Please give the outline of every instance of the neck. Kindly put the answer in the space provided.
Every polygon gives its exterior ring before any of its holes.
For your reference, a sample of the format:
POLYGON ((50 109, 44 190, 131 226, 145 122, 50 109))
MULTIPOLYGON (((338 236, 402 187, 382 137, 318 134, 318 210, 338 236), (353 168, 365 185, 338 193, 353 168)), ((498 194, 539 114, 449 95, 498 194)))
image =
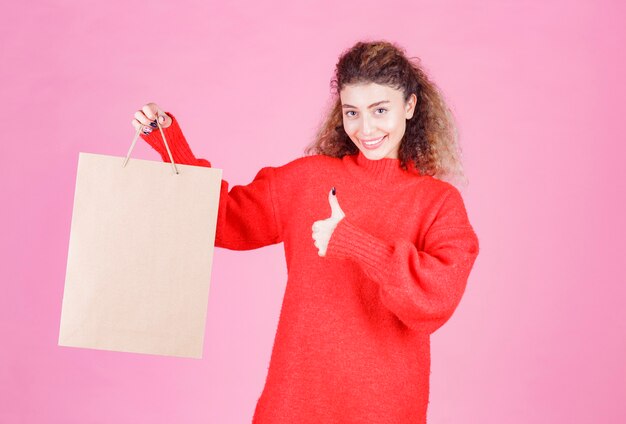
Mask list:
POLYGON ((369 184, 379 185, 383 185, 391 183, 400 183, 404 181, 410 181, 414 176, 419 176, 419 172, 411 161, 407 166, 407 170, 402 169, 400 159, 388 158, 382 158, 377 160, 369 159, 360 151, 357 154, 344 156, 344 161, 351 172, 361 180, 365 181, 369 184))

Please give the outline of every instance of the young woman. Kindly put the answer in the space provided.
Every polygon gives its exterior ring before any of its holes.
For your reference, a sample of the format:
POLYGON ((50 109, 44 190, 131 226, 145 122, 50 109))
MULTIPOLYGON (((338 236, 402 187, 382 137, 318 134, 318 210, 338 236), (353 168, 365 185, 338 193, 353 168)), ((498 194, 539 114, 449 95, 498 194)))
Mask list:
MULTIPOLYGON (((332 106, 313 144, 307 148, 306 155, 279 167, 263 167, 250 184, 232 186, 222 180, 215 246, 242 251, 283 242, 288 270, 288 279, 266 382, 254 413, 253 423, 425 423, 429 396, 430 334, 445 323, 459 304, 479 249, 478 239, 470 223, 459 190, 446 180, 461 170, 454 122, 441 94, 416 63, 409 60, 401 48, 389 42, 359 42, 341 55, 336 67, 332 106)), ((210 167, 210 162, 194 157, 174 116, 151 102, 135 113, 134 127, 145 131, 141 137, 160 153, 163 160, 170 162, 157 125, 157 120, 164 129, 175 162, 210 167)))

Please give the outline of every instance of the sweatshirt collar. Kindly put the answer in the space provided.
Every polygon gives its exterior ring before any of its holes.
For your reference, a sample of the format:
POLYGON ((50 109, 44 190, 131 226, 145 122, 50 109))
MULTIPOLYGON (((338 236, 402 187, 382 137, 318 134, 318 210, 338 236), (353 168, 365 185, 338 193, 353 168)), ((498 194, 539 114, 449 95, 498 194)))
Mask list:
POLYGON ((383 158, 378 160, 373 160, 369 159, 360 151, 356 154, 344 156, 343 160, 351 173, 361 180, 376 184, 387 184, 392 182, 411 181, 411 177, 420 176, 419 170, 415 168, 414 163, 410 162, 407 165, 407 170, 402 169, 400 163, 400 159, 383 158))

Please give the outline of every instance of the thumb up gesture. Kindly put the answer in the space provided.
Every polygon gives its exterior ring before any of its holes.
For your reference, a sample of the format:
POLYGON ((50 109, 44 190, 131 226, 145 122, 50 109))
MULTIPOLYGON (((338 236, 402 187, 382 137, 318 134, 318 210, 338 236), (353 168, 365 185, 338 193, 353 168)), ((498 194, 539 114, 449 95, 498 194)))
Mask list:
POLYGON ((331 209, 331 216, 326 219, 314 222, 312 229, 312 237, 314 241, 314 245, 318 248, 318 256, 325 256, 328 244, 334 230, 337 225, 345 216, 345 214, 341 208, 337 199, 335 186, 333 187, 329 193, 329 197, 328 198, 331 209))

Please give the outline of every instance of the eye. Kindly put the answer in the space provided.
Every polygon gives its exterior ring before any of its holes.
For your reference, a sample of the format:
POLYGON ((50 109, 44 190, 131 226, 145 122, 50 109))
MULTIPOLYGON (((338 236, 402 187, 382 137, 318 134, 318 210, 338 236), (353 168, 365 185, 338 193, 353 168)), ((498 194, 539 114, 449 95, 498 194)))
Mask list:
POLYGON ((345 114, 350 117, 354 116, 356 115, 348 115, 353 112, 353 113, 357 114, 356 113, 355 111, 347 111, 345 114))
POLYGON ((379 114, 381 114, 385 113, 387 110, 388 109, 382 108, 377 108, 376 111, 384 111, 379 114))

